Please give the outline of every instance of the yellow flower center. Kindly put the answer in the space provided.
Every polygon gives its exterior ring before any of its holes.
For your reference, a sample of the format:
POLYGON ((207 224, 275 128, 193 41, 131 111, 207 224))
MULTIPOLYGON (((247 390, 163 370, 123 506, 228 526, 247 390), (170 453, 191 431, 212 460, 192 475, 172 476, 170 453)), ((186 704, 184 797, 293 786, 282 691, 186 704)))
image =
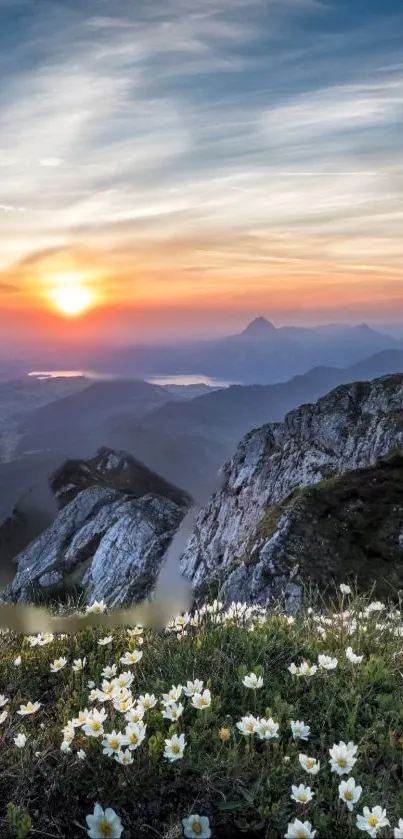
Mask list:
POLYGON ((116 749, 119 748, 119 740, 115 738, 114 738, 110 740, 110 746, 112 749, 116 749))
POLYGON ((200 835, 201 834, 203 829, 201 824, 199 821, 196 821, 192 822, 192 829, 193 831, 196 835, 200 835))
POLYGON ((315 759, 308 759, 306 762, 306 764, 307 768, 311 769, 312 768, 315 766, 315 759))
POLYGON ((375 815, 371 815, 368 819, 368 824, 372 827, 376 827, 378 824, 378 820, 376 816, 375 815))
POLYGON ((178 754, 180 752, 180 748, 179 744, 175 743, 171 745, 171 749, 174 754, 178 754))
POLYGON ((132 744, 136 745, 138 742, 138 738, 136 734, 135 733, 131 733, 129 739, 131 744, 132 744))
POLYGON ((347 790, 344 795, 345 799, 349 801, 351 801, 353 798, 353 794, 351 791, 347 790))
POLYGON ((296 839, 306 839, 306 835, 305 831, 299 831, 296 835, 296 839))
POLYGON ((248 722, 246 726, 246 729, 249 731, 253 732, 254 728, 254 723, 250 722, 248 722))
POLYGON ((305 803, 307 800, 307 795, 304 793, 300 793, 298 796, 298 800, 303 803, 305 803))
POLYGON ((91 722, 91 727, 93 731, 99 731, 101 727, 101 725, 99 721, 95 720, 91 722))
POLYGON ((101 819, 98 824, 98 828, 101 835, 101 836, 106 837, 112 837, 112 827, 110 823, 105 819, 101 819))
POLYGON ((337 762, 338 765, 343 768, 346 767, 347 763, 347 761, 345 758, 339 757, 336 762, 337 762))

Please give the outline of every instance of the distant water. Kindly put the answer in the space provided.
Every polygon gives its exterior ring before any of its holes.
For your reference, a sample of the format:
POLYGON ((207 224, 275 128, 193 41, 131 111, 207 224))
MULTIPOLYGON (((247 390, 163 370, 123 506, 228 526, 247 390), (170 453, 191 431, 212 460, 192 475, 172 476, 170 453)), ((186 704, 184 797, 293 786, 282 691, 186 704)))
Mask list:
POLYGON ((32 371, 27 375, 30 377, 42 380, 60 378, 70 378, 83 377, 95 380, 102 380, 115 377, 89 371, 79 370, 52 370, 50 371, 32 371))
POLYGON ((163 375, 150 377, 146 380, 150 383, 162 386, 178 385, 183 386, 198 385, 202 384, 211 387, 219 387, 221 388, 229 386, 234 383, 224 380, 216 379, 208 376, 195 374, 196 375, 163 375))
MULTIPOLYGON (((149 377, 145 380, 150 383, 162 386, 169 386, 176 385, 181 386, 198 385, 202 384, 211 387, 227 387, 234 383, 226 380, 222 380, 207 376, 195 374, 196 375, 162 375, 149 377)), ((110 375, 83 370, 53 370, 49 371, 31 371, 28 376, 42 380, 58 378, 67 378, 84 377, 94 380, 102 380, 120 378, 119 376, 110 375)))

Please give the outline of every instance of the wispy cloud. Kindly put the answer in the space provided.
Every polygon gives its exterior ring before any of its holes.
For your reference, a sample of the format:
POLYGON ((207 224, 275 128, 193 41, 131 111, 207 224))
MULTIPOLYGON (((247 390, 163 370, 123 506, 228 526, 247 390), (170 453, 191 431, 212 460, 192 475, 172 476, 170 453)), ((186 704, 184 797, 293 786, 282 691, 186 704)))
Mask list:
POLYGON ((0 265, 19 264, 24 255, 47 248, 81 253, 83 245, 102 256, 123 293, 129 293, 128 277, 140 253, 143 273, 159 294, 170 255, 169 276, 178 271, 177 289, 194 294, 218 294, 231 276, 243 284, 249 278, 259 292, 276 277, 316 275, 386 272, 395 277, 402 267, 403 175, 400 138, 403 125, 403 69, 389 31, 379 40, 379 25, 371 19, 341 31, 331 29, 336 3, 302 0, 206 0, 197 9, 191 0, 167 0, 150 4, 141 0, 135 5, 124 2, 106 16, 102 2, 38 10, 20 41, 42 60, 10 67, 3 52, 0 61, 6 81, 0 93, 0 211, 5 242, 0 265), (348 45, 343 64, 343 43, 348 45))

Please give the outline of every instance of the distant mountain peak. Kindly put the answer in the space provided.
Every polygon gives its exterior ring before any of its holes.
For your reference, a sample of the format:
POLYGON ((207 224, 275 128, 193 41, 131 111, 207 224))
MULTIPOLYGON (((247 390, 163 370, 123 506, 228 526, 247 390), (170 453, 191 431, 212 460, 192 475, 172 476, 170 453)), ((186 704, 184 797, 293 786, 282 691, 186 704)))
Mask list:
POLYGON ((248 326, 242 331, 241 335, 252 338, 257 337, 255 338, 263 337, 276 331, 276 328, 273 323, 272 323, 262 316, 258 316, 248 324, 248 326))

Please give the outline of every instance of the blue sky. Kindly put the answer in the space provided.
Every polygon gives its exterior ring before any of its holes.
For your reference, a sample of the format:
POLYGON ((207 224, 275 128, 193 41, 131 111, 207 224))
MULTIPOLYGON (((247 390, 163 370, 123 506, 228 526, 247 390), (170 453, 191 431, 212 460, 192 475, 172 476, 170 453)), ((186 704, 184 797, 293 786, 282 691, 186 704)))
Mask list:
POLYGON ((162 312, 166 305, 184 306, 187 312, 210 310, 236 320, 243 311, 263 311, 277 321, 366 317, 403 318, 403 4, 398 0, 205 0, 196 4, 190 0, 138 0, 134 2, 99 0, 0 0, 0 285, 3 301, 16 310, 50 282, 57 265, 78 271, 98 266, 91 279, 108 301, 162 312))

